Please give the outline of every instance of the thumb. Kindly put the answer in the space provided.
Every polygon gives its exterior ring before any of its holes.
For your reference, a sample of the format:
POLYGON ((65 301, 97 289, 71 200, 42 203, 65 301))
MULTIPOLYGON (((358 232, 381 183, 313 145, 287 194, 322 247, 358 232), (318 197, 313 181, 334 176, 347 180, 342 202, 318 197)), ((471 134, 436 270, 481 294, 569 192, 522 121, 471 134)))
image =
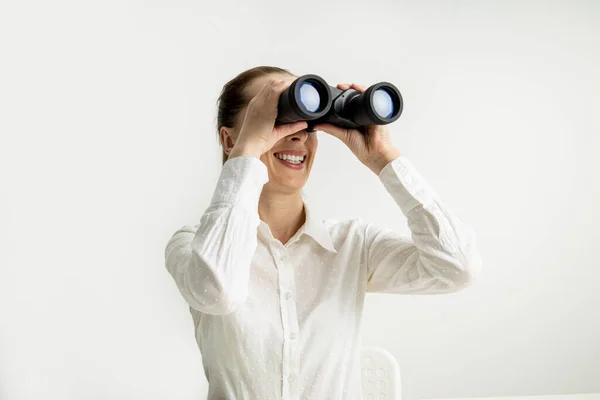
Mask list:
POLYGON ((297 122, 286 124, 280 125, 276 127, 277 135, 278 140, 282 138, 307 128, 308 126, 307 121, 297 121, 297 122))
POLYGON ((341 128, 337 126, 332 124, 325 123, 323 124, 317 124, 314 128, 315 130, 319 130, 327 133, 332 135, 336 137, 345 143, 346 143, 349 135, 348 129, 341 128))

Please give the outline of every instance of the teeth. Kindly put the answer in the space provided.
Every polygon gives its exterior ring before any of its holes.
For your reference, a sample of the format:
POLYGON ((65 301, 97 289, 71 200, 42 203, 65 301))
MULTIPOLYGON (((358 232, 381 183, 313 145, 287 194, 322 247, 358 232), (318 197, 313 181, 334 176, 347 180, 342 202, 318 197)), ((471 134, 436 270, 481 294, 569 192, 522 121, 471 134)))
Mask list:
POLYGON ((284 154, 275 154, 276 157, 280 159, 284 160, 293 164, 299 164, 303 162, 305 158, 305 156, 296 156, 284 154))

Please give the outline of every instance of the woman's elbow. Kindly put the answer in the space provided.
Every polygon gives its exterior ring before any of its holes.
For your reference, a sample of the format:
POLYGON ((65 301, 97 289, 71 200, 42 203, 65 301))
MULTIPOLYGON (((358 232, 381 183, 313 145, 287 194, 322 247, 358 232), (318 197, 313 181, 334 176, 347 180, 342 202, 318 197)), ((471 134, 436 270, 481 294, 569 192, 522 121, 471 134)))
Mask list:
POLYGON ((218 315, 226 315, 235 312, 239 307, 239 306, 245 302, 245 298, 241 296, 234 296, 222 294, 222 295, 212 296, 214 297, 189 295, 185 296, 188 303, 193 308, 205 314, 218 315))
POLYGON ((481 274, 482 262, 481 258, 477 255, 473 257, 469 257, 458 262, 458 266, 454 272, 454 276, 452 278, 453 291, 459 291, 467 288, 475 284, 481 274))
POLYGON ((231 281, 219 276, 215 269, 211 268, 207 265, 198 265, 204 263, 201 257, 193 257, 193 268, 188 268, 184 274, 182 284, 184 296, 189 304, 194 308, 203 313, 215 315, 225 315, 236 311, 238 307, 246 301, 247 295, 247 288, 243 285, 237 285, 237 281, 231 281))
POLYGON ((239 276, 225 276, 218 266, 213 261, 191 246, 191 239, 183 242, 179 236, 175 236, 168 244, 165 251, 165 266, 174 279, 177 287, 187 303, 193 308, 204 313, 216 315, 224 315, 235 311, 240 305, 246 301, 247 293, 247 286, 239 276))

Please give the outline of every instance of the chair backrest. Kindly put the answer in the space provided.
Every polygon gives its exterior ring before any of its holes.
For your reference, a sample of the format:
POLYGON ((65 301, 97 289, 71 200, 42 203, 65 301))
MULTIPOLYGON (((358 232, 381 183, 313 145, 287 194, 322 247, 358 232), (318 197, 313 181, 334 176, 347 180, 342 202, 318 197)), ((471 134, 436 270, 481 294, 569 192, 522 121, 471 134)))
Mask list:
POLYGON ((362 379, 363 389, 363 400, 401 400, 401 384, 399 364, 392 354, 385 349, 372 347, 363 347, 361 351, 362 379))

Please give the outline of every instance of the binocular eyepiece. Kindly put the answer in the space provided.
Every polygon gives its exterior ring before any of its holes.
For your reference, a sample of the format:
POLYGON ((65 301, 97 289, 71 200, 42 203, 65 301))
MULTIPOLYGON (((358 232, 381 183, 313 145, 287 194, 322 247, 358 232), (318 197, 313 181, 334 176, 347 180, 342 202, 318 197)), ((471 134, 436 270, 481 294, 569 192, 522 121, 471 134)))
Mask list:
POLYGON ((314 132, 314 126, 320 123, 328 123, 345 128, 359 128, 371 125, 385 125, 395 121, 400 117, 403 107, 403 101, 400 92, 393 84, 386 82, 380 82, 369 87, 366 91, 362 93, 354 89, 341 90, 327 84, 325 80, 316 75, 310 74, 299 77, 280 95, 276 125, 304 121, 308 123, 307 132, 314 132))

